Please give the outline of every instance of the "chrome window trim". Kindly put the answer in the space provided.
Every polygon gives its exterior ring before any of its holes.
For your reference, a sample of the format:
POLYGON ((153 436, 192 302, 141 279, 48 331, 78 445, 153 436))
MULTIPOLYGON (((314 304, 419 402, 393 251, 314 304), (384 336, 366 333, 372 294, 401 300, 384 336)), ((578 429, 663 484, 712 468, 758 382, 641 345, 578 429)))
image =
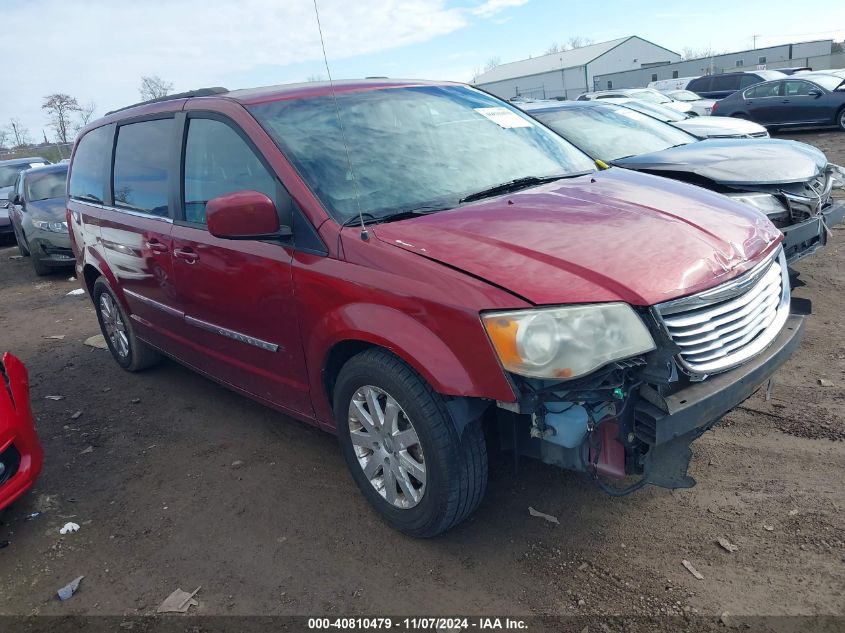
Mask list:
POLYGON ((72 197, 70 199, 74 202, 103 210, 123 213, 129 215, 148 219, 157 220, 172 224, 174 220, 168 216, 161 216, 113 206, 112 206, 72 197))
POLYGON ((184 317, 185 322, 198 328, 203 329, 240 342, 254 346, 267 351, 274 352, 278 351, 280 347, 279 345, 254 337, 217 325, 186 315, 184 317))

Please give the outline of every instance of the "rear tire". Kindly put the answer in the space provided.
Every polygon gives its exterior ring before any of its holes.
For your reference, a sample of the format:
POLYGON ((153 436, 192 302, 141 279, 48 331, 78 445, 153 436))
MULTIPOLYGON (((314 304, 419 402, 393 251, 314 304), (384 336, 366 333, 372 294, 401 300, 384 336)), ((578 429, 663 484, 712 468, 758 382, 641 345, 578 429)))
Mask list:
POLYGON ((355 482, 365 497, 382 518, 392 527, 411 536, 423 538, 436 536, 463 521, 477 508, 486 490, 488 471, 486 445, 479 420, 468 424, 460 435, 447 409, 445 400, 410 367, 397 357, 382 349, 369 349, 350 359, 339 372, 334 391, 334 413, 341 450, 355 482))
POLYGON ((838 127, 840 131, 845 131, 845 107, 840 109, 837 115, 837 121, 838 127))
POLYGON ((102 333, 115 361, 124 369, 130 372, 140 371, 156 364, 161 360, 161 354, 137 338, 132 323, 128 318, 115 294, 104 277, 100 277, 94 282, 93 293, 95 308, 102 333))

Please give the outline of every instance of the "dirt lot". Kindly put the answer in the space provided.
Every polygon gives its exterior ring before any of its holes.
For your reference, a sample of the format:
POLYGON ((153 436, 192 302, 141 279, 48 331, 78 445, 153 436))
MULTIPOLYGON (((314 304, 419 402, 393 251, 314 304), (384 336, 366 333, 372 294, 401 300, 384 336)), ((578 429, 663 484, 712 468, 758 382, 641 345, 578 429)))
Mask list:
MULTIPOLYGON (((84 346, 82 341, 99 331, 88 297, 65 296, 79 284, 62 273, 40 280, 13 246, 0 247, 0 348, 15 351, 30 368, 34 409, 46 454, 46 467, 34 490, 0 517, 0 540, 11 544, 0 552, 0 614, 149 614, 177 586, 190 591, 200 585, 198 614, 578 614, 598 623, 613 615, 700 614, 696 627, 719 629, 719 614, 845 615, 845 259, 845 227, 837 227, 829 248, 797 266, 806 285, 795 293, 813 300, 814 310, 802 348, 779 374, 771 401, 757 394, 696 443, 692 472, 700 484, 694 489, 674 492, 650 488, 625 498, 609 498, 583 477, 526 461, 516 477, 505 460, 494 467, 486 500, 471 520, 441 538, 417 542, 390 530, 370 511, 345 469, 334 438, 242 398, 170 361, 141 375, 122 372, 105 351, 84 346), (55 590, 79 575, 86 576, 72 600, 57 602, 55 590), (559 527, 528 515, 529 505, 560 518, 559 527), (60 536, 58 530, 69 519, 82 525, 78 533, 60 536), (705 576, 698 581, 681 564, 686 558, 705 576), (738 546, 731 554, 715 543, 721 536, 738 546)), ((824 149, 832 160, 845 164, 845 133, 793 134, 824 149)))

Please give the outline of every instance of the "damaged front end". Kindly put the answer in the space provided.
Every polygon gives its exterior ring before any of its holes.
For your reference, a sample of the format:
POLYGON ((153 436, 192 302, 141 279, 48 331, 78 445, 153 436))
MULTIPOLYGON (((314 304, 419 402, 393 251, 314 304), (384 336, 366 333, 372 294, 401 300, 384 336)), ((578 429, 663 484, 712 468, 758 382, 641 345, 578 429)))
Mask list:
POLYGON ((511 375, 520 397, 516 403, 498 403, 497 423, 503 449, 512 449, 516 456, 529 456, 562 468, 589 473, 600 487, 612 495, 627 494, 647 484, 670 488, 689 488, 696 482, 687 472, 692 442, 758 389, 787 360, 800 341, 809 304, 805 301, 791 299, 785 254, 780 251, 744 275, 710 290, 638 311, 656 345, 652 351, 606 365, 591 374, 572 380, 542 379, 511 375))
POLYGON ((830 235, 830 227, 840 224, 845 216, 845 173, 840 166, 828 164, 822 173, 803 182, 734 186, 729 186, 728 196, 754 207, 765 214, 784 235, 784 250, 789 264, 813 253, 826 244, 830 235))

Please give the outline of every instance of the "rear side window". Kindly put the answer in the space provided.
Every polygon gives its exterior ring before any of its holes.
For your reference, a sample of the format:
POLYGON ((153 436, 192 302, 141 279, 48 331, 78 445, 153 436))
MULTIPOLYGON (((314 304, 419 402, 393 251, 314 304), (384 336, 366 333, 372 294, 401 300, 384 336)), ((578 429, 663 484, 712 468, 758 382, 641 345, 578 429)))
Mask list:
POLYGON ((114 162, 113 183, 114 203, 116 207, 164 217, 168 216, 168 175, 170 148, 174 123, 173 119, 161 119, 124 125, 119 128, 114 162))
POLYGON ((710 90, 710 77, 701 77, 691 81, 687 86, 688 90, 699 93, 706 92, 710 90))
POLYGON ((747 74, 740 77, 740 89, 748 87, 764 81, 761 77, 753 74, 747 74))
POLYGON ((738 89, 739 85, 739 76, 735 75, 728 75, 726 76, 716 76, 712 77, 712 81, 711 90, 716 91, 734 91, 738 89))
POLYGON ((784 92, 785 96, 808 96, 810 90, 814 88, 814 86, 808 82, 797 80, 789 80, 785 82, 785 88, 784 92))
POLYGON ((247 143, 232 127, 218 120, 197 118, 190 119, 184 159, 184 184, 185 220, 194 223, 206 224, 205 208, 209 200, 226 194, 244 190, 256 190, 275 200, 277 188, 276 179, 265 167, 247 143))
POLYGON ((782 82, 770 82, 768 83, 761 83, 754 86, 745 91, 744 96, 746 98, 762 98, 779 96, 782 82))
POLYGON ((80 140, 73 159, 69 187, 69 195, 74 198, 102 203, 104 198, 107 181, 107 159, 111 152, 112 130, 111 126, 104 126, 90 131, 80 140))

